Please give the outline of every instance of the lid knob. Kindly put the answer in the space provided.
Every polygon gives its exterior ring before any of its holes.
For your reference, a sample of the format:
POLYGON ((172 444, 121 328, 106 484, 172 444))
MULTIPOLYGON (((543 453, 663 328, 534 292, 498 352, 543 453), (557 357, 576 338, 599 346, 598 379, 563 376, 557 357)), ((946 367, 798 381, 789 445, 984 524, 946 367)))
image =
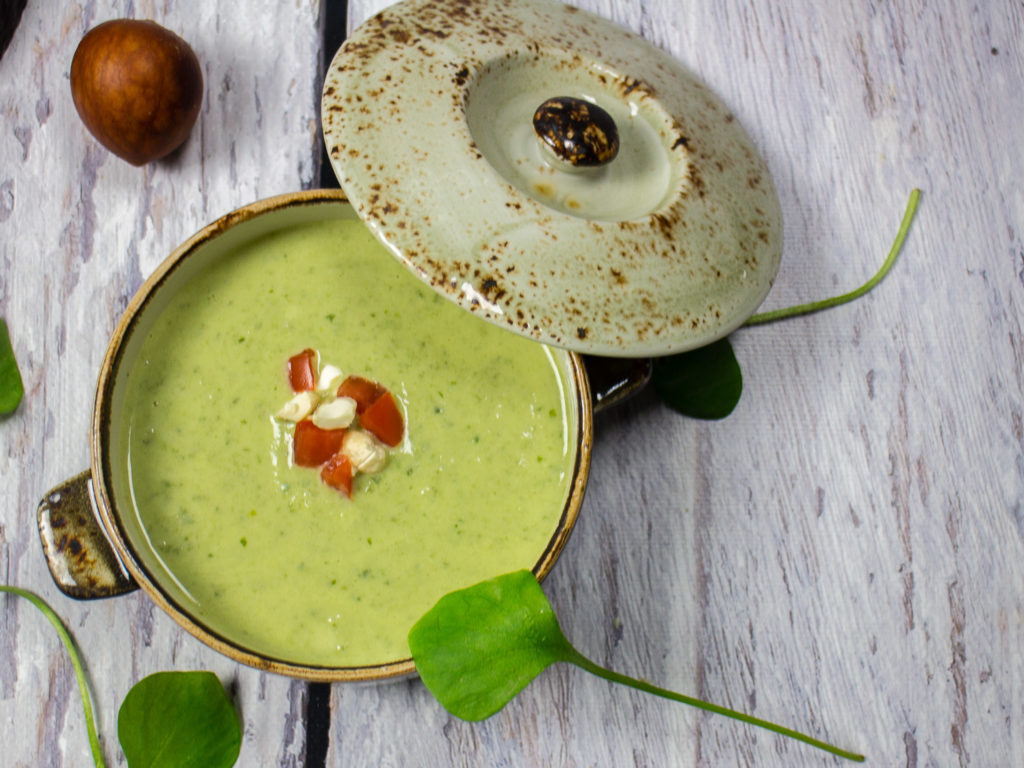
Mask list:
POLYGON ((539 106, 533 116, 534 129, 543 146, 553 154, 559 165, 569 170, 591 168, 608 164, 615 158, 619 150, 619 136, 617 126, 609 113, 600 107, 583 99, 562 96, 548 99, 539 106))

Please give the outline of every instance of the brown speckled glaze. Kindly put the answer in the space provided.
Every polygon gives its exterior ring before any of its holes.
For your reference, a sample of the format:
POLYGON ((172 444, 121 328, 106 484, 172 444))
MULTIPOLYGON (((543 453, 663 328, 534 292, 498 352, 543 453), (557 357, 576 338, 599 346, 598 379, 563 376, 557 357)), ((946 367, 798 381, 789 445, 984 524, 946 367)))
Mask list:
POLYGON ((93 495, 91 473, 86 470, 51 490, 37 506, 37 519, 43 552, 55 584, 66 595, 79 599, 90 599, 114 596, 135 590, 138 586, 116 557, 97 520, 93 495))
POLYGON ((544 101, 534 113, 533 123, 536 133, 559 159, 575 167, 594 167, 610 163, 618 153, 619 141, 617 127, 609 114, 596 105, 576 97, 554 97, 544 101))
MULTIPOLYGON (((637 357, 672 353, 704 345, 730 332, 755 310, 770 288, 779 265, 782 239, 780 208, 766 167, 732 113, 679 63, 638 36, 592 14, 546 0, 406 0, 387 9, 358 28, 335 56, 325 81, 322 110, 325 139, 338 179, 362 219, 407 267, 436 290, 476 314, 530 338, 596 355, 637 357), (538 183, 525 190, 496 165, 472 124, 488 120, 490 105, 518 86, 544 93, 531 110, 549 97, 585 95, 613 114, 633 110, 645 115, 668 171, 666 185, 642 211, 578 213, 573 198, 547 203, 557 184, 538 183), (485 93, 499 83, 503 93, 485 93)), ((616 115, 623 143, 618 159, 597 171, 604 174, 629 153, 627 132, 616 115)))

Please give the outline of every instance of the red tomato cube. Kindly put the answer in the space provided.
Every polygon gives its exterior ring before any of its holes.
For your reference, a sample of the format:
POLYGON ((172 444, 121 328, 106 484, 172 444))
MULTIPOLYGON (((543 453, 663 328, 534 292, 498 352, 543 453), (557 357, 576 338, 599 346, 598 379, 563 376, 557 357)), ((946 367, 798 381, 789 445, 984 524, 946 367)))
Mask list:
POLYGON ((341 453, 337 453, 324 464, 321 470, 321 478, 327 485, 341 491, 350 498, 352 494, 353 471, 349 457, 341 453))
POLYGON ((404 422, 402 414, 393 396, 390 392, 385 391, 381 396, 360 415, 360 425, 365 429, 373 434, 382 442, 391 447, 395 447, 401 442, 404 432, 404 422))
POLYGON ((314 425, 311 420, 306 419, 296 423, 293 441, 293 457, 295 465, 310 467, 318 467, 326 462, 339 451, 346 429, 323 430, 314 425))
POLYGON ((386 390, 377 383, 359 376, 349 375, 342 383, 337 391, 337 397, 348 397, 356 401, 356 412, 360 415, 382 395, 386 390))
POLYGON ((308 348, 288 359, 288 374, 291 387, 294 392, 310 391, 315 389, 317 376, 316 365, 317 352, 308 348))

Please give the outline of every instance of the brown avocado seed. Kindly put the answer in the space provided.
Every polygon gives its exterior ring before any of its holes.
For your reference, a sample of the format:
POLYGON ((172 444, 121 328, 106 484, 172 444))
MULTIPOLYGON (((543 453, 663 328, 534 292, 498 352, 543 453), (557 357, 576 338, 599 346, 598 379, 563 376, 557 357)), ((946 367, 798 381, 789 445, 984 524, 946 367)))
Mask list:
POLYGON ((72 61, 70 73, 71 93, 76 108, 86 127, 101 144, 119 157, 137 166, 166 156, 184 142, 196 120, 202 102, 203 80, 199 62, 192 48, 178 36, 152 21, 121 19, 103 23, 88 31, 79 44, 72 61))

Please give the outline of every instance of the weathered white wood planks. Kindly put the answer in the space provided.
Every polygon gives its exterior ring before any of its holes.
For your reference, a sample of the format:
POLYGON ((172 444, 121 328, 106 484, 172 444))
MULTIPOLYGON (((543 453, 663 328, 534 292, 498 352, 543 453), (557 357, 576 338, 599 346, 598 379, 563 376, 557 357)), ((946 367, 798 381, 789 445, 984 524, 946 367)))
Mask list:
MULTIPOLYGON (((638 31, 691 66, 734 110, 766 156, 784 207, 786 230, 785 262, 766 309, 847 291, 871 276, 889 248, 911 187, 925 192, 912 236, 892 276, 862 302, 809 318, 738 332, 733 340, 747 379, 743 401, 729 420, 711 425, 680 420, 648 396, 599 421, 594 470, 581 522, 546 587, 572 638, 602 663, 862 749, 876 765, 1013 765, 1024 760, 1022 665, 1022 382, 1023 162, 1014 147, 1020 136, 1024 11, 1011 5, 877 4, 831 8, 811 3, 579 2, 638 31)), ((417 687, 335 692, 335 746, 351 765, 400 764, 383 748, 360 760, 342 748, 374 722, 416 748, 414 764, 579 765, 821 765, 834 763, 801 745, 588 680, 574 670, 551 670, 507 710, 481 726, 406 714, 417 687)))
MULTIPOLYGON (((740 331, 732 338, 746 378, 743 399, 732 417, 712 424, 681 419, 647 395, 599 419, 591 483, 578 527, 545 587, 571 639, 597 662, 864 751, 876 766, 1024 765, 1024 196, 1024 161, 1019 150, 1024 118, 1024 9, 1018 4, 899 3, 716 3, 709 0, 578 0, 664 47, 697 72, 733 109, 769 163, 783 207, 787 238, 783 266, 766 309, 847 291, 867 279, 885 257, 911 187, 923 188, 921 207, 903 255, 887 281, 859 303, 806 318, 740 331)), ((31 3, 0 68, 0 311, 9 321, 28 393, 17 415, 0 424, 0 572, 5 581, 37 590, 54 603, 83 647, 93 678, 108 758, 116 761, 116 707, 132 682, 164 668, 208 667, 236 686, 247 733, 240 766, 301 764, 304 685, 242 668, 205 649, 139 595, 90 605, 65 600, 51 585, 35 539, 34 504, 51 485, 86 466, 91 393, 108 334, 131 294, 168 251, 202 225, 241 203, 311 184, 318 171, 318 10, 313 3, 257 5, 242 12, 225 4, 70 5, 56 13, 31 3), (182 151, 170 161, 135 170, 97 148, 76 119, 67 90, 67 71, 76 42, 87 27, 130 8, 182 33, 203 60, 207 92, 201 122, 182 151)), ((328 765, 789 766, 837 764, 803 745, 594 680, 573 669, 555 667, 492 720, 474 725, 451 719, 416 681, 369 687, 334 685, 328 765)), ((87 765, 87 745, 70 668, 49 628, 28 606, 0 597, 0 765, 87 765)), ((387 3, 363 0, 349 4, 355 24, 387 3)))
MULTIPOLYGON (((28 394, 16 415, 0 425, 0 572, 4 581, 37 590, 59 610, 84 651, 95 688, 99 723, 109 761, 117 765, 116 713, 124 694, 142 676, 164 669, 210 668, 233 687, 245 725, 244 762, 250 765, 297 765, 304 748, 302 685, 235 665, 193 639, 140 594, 94 603, 79 603, 63 597, 50 582, 35 532, 35 503, 53 485, 88 466, 88 434, 95 382, 109 336, 120 313, 142 281, 175 246, 212 219, 254 199, 309 186, 317 171, 319 9, 316 3, 265 4, 245 10, 211 4, 143 3, 31 3, 0 66, 0 310, 8 320, 28 394), (168 160, 136 169, 106 152, 87 134, 74 110, 67 81, 71 58, 81 36, 91 25, 124 15, 154 19, 189 40, 202 64, 206 91, 201 116, 186 145, 168 160)), ((0 765, 82 766, 90 761, 74 676, 54 633, 31 606, 2 597, 0 645, 0 765)))

